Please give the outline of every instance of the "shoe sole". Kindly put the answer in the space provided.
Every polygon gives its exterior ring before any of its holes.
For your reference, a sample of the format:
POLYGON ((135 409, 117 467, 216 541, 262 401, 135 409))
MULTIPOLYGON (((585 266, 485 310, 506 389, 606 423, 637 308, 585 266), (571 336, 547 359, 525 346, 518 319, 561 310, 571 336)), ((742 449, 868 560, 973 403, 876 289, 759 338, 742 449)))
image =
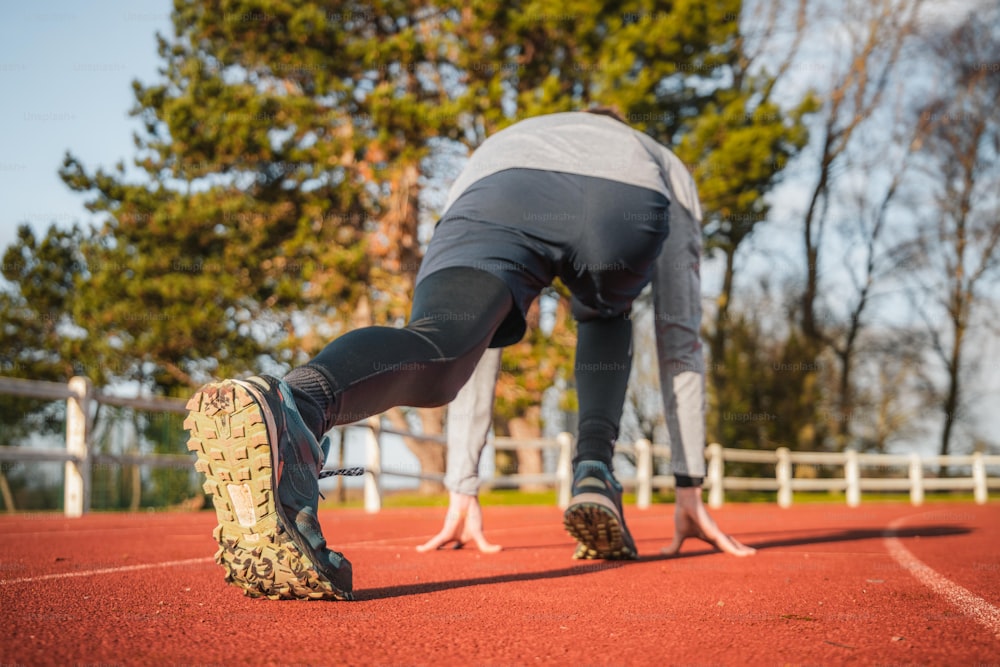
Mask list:
POLYGON ((632 560, 638 558, 634 547, 629 547, 630 537, 626 543, 627 528, 623 530, 623 523, 616 508, 611 500, 600 494, 580 494, 572 499, 571 503, 564 514, 564 525, 569 534, 580 544, 573 558, 582 559, 632 560))
POLYGON ((339 589, 320 573, 306 551, 297 544, 288 530, 276 504, 276 477, 277 453, 270 443, 277 442, 277 433, 269 433, 262 406, 251 388, 241 382, 225 381, 204 386, 186 403, 189 414, 183 424, 190 433, 188 449, 197 453, 196 470, 205 476, 204 491, 211 496, 219 523, 212 534, 219 546, 214 559, 226 571, 226 581, 240 587, 248 597, 276 599, 316 599, 353 600, 352 594, 339 589))

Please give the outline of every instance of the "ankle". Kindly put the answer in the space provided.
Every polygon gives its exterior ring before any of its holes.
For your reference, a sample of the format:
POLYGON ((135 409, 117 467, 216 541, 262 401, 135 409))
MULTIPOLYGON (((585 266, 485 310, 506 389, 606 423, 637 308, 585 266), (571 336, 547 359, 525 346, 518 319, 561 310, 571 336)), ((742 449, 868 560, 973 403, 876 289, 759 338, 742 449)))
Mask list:
POLYGON ((282 379, 287 383, 292 392, 292 396, 306 426, 319 441, 326 431, 326 416, 329 406, 333 401, 333 394, 325 378, 317 371, 308 367, 301 367, 293 370, 282 379))

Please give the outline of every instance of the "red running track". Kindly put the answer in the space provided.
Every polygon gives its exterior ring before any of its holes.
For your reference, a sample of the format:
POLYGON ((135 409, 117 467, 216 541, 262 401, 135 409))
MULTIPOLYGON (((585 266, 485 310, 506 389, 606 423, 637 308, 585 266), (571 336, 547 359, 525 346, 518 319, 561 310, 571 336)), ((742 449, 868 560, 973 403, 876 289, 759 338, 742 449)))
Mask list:
POLYGON ((0 665, 293 665, 692 665, 1000 665, 1000 504, 982 506, 873 504, 853 509, 836 505, 805 505, 783 510, 771 505, 729 505, 713 514, 724 528, 760 550, 754 558, 738 559, 710 551, 704 544, 689 541, 680 557, 666 559, 657 555, 672 535, 672 505, 662 505, 643 511, 625 508, 642 557, 638 563, 573 562, 573 544, 561 526, 561 512, 553 507, 486 507, 487 537, 506 546, 498 555, 483 555, 472 549, 419 554, 413 548, 440 528, 444 508, 388 510, 373 516, 356 509, 320 512, 326 534, 355 564, 356 603, 251 600, 224 584, 222 570, 212 562, 214 513, 94 515, 75 520, 49 515, 0 517, 0 665))

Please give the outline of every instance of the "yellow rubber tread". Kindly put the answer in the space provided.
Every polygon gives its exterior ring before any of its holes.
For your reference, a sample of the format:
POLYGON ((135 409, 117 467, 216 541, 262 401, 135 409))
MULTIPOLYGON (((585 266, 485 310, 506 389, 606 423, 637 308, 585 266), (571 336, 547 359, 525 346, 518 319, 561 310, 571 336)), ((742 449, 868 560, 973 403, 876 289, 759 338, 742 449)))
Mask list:
POLYGON ((579 544, 573 558, 582 559, 633 560, 639 556, 629 545, 623 536, 622 526, 615 509, 609 506, 609 501, 595 494, 592 499, 579 498, 564 512, 564 526, 567 531, 579 544))
POLYGON ((337 589, 319 572, 308 555, 302 551, 284 528, 276 506, 274 468, 277 457, 270 444, 276 436, 270 434, 261 407, 245 387, 233 380, 206 385, 189 400, 184 426, 189 432, 188 449, 197 453, 195 468, 205 476, 204 491, 212 497, 219 523, 212 535, 220 545, 214 559, 226 571, 226 581, 240 587, 247 596, 274 599, 315 599, 352 600, 353 594, 337 589))

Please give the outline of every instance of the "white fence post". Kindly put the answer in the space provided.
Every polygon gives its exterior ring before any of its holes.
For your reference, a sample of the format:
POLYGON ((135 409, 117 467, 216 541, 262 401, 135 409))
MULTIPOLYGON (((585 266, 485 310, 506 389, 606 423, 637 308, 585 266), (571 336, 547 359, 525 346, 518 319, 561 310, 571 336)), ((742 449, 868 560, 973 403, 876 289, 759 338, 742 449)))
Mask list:
POLYGON ((923 464, 920 455, 916 453, 911 453, 910 457, 909 466, 910 496, 911 504, 915 506, 919 506, 923 504, 924 498, 923 470, 923 464))
POLYGON ((366 468, 364 480, 364 508, 367 513, 378 513, 381 508, 381 452, 379 435, 381 424, 377 415, 367 419, 366 438, 366 468))
POLYGON ((90 405, 93 398, 93 385, 87 377, 76 376, 70 379, 68 386, 75 395, 67 399, 66 420, 66 447, 69 454, 75 457, 76 461, 67 461, 65 465, 64 512, 66 517, 80 517, 89 511, 90 501, 91 468, 89 452, 90 420, 90 405))
POLYGON ((724 502, 723 474, 724 470, 723 449, 721 445, 717 443, 707 445, 706 452, 708 456, 707 475, 707 481, 709 485, 709 506, 713 508, 719 508, 723 506, 724 502))
POLYGON ((566 432, 562 432, 557 435, 556 440, 559 446, 559 453, 556 470, 558 489, 558 505, 562 510, 568 507, 571 499, 572 487, 572 478, 573 438, 571 434, 566 432))
POLYGON ((777 496, 778 505, 783 508, 791 507, 793 496, 791 483, 792 477, 792 465, 790 457, 790 450, 786 447, 779 447, 776 451, 777 458, 776 469, 776 479, 778 487, 777 496))
POLYGON ((651 503, 653 467, 651 444, 648 439, 640 439, 635 442, 636 454, 636 474, 637 478, 636 499, 637 509, 648 509, 651 503))
POLYGON ((974 496, 976 504, 986 504, 988 497, 988 492, 986 470, 983 451, 977 451, 973 453, 972 472, 974 496))
POLYGON ((856 507, 860 505, 861 498, 860 485, 860 467, 857 450, 848 449, 844 452, 846 456, 845 465, 846 493, 847 506, 856 507))

